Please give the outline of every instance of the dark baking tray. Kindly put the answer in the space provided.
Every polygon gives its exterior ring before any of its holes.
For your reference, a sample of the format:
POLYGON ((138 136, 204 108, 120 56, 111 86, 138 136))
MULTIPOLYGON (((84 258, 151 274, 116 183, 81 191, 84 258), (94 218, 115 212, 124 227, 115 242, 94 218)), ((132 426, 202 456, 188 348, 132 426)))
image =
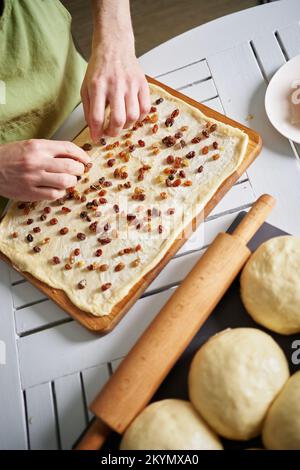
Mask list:
MULTIPOLYGON (((191 360, 197 351, 210 337, 226 328, 245 327, 250 327, 259 328, 272 336, 282 348, 286 355, 292 373, 300 369, 300 365, 294 365, 291 360, 292 352, 293 354, 292 344, 295 339, 299 339, 299 335, 284 336, 272 332, 255 323, 247 313, 244 308, 240 298, 239 287, 239 278, 236 279, 210 316, 180 358, 157 391, 152 400, 155 401, 167 398, 173 398, 188 399, 187 378, 191 360)), ((267 240, 287 233, 265 222, 260 229, 248 244, 248 247, 253 251, 262 243, 267 240)), ((242 449, 252 447, 261 447, 260 437, 246 442, 230 441, 222 438, 225 449, 242 449)), ((116 432, 111 434, 102 449, 104 452, 117 450, 120 442, 120 437, 116 432)), ((231 233, 245 215, 245 212, 241 212, 227 231, 231 233)))

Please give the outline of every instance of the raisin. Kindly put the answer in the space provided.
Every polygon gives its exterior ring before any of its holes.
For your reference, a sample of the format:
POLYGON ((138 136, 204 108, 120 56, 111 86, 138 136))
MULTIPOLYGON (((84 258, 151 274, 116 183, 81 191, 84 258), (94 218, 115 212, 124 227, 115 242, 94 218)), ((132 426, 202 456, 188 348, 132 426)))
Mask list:
POLYGON ((186 146, 186 142, 183 138, 182 140, 181 138, 180 143, 181 148, 185 147, 186 146))
POLYGON ((60 263, 61 262, 59 257, 58 256, 54 256, 52 259, 53 264, 55 264, 55 265, 60 263))
POLYGON ((39 227, 34 227, 33 230, 34 233, 38 233, 41 232, 41 228, 39 227))
POLYGON ((210 132, 214 132, 217 128, 217 124, 212 124, 209 130, 210 132))
POLYGON ((180 113, 179 109, 175 109, 171 114, 171 118, 175 119, 179 114, 180 113))
POLYGON ((209 150, 208 146, 204 146, 202 149, 202 154, 205 155, 207 154, 209 150))
POLYGON ((100 248, 98 250, 97 248, 95 255, 97 256, 95 257, 100 257, 101 256, 103 252, 101 248, 100 248))
POLYGON ((62 210, 63 213, 67 213, 71 212, 71 209, 67 207, 63 206, 61 210, 62 210))
POLYGON ((167 136, 163 138, 162 141, 166 146, 166 147, 170 147, 174 145, 176 142, 176 141, 175 137, 171 136, 167 136))
POLYGON ((185 158, 190 159, 194 158, 196 154, 195 151, 191 151, 187 154, 186 154, 185 158))
POLYGON ((170 155, 169 155, 166 160, 168 164, 170 164, 174 163, 174 156, 170 155))
POLYGON ((87 143, 83 144, 81 148, 85 151, 90 151, 92 149, 92 145, 90 143, 87 143))
POLYGON ((156 106, 157 105, 161 104, 161 103, 165 100, 161 97, 159 98, 155 101, 156 106))
POLYGON ((32 242, 33 240, 33 236, 30 234, 28 234, 26 238, 28 242, 32 242))
POLYGON ((72 268, 72 267, 68 262, 65 266, 65 270, 71 270, 72 268))
POLYGON ((31 225, 32 224, 34 220, 30 218, 31 219, 27 219, 26 223, 27 225, 31 225))
POLYGON ((152 128, 152 133, 155 134, 158 132, 158 126, 156 123, 152 128))
POLYGON ((85 279, 84 279, 78 282, 78 288, 81 290, 85 288, 87 283, 85 279))
POLYGON ((114 270, 117 272, 118 272, 124 269, 125 268, 125 264, 124 263, 120 263, 116 265, 114 270))
POLYGON ((202 134, 205 138, 208 138, 209 136, 209 131, 208 130, 204 130, 203 129, 202 134))
POLYGON ((46 214, 42 214, 40 217, 41 222, 42 221, 45 221, 47 219, 47 215, 46 214))
POLYGON ((195 144, 200 143, 201 139, 201 137, 197 136, 195 137, 191 140, 191 143, 195 144))
POLYGON ((99 202, 102 206, 103 205, 107 203, 107 199, 103 197, 101 197, 99 198, 99 202))
POLYGON ((58 222, 57 218, 54 218, 50 219, 49 223, 51 224, 49 225, 56 225, 58 222))
POLYGON ((81 240, 82 241, 86 239, 86 235, 83 233, 79 233, 81 232, 77 233, 77 239, 81 240))
POLYGON ((106 142, 105 138, 100 138, 99 143, 100 145, 105 146, 106 144, 106 142))
POLYGON ((92 232, 96 232, 98 222, 96 221, 94 222, 89 225, 89 230, 92 232))
POLYGON ((177 187, 181 185, 181 178, 180 180, 179 178, 175 180, 172 185, 173 187, 177 187))
POLYGON ((157 110, 158 109, 154 106, 151 106, 150 111, 150 113, 155 113, 157 110))
POLYGON ((214 141, 212 145, 213 147, 213 149, 218 149, 218 145, 219 147, 218 142, 214 141))
POLYGON ((107 166, 109 167, 112 167, 116 162, 116 160, 112 158, 111 160, 110 158, 107 162, 107 166))
POLYGON ((74 254, 75 256, 79 256, 80 254, 80 248, 75 248, 74 250, 74 254))
POLYGON ((169 127, 173 126, 174 122, 174 119, 172 117, 168 117, 165 122, 165 126, 168 127, 169 127))
POLYGON ((140 139, 139 141, 138 139, 138 143, 139 147, 145 147, 145 142, 144 141, 140 139))
POLYGON ((103 264, 99 266, 99 270, 100 272, 104 272, 108 270, 109 268, 110 267, 106 264, 103 264))
POLYGON ((35 246, 33 249, 34 252, 37 253, 41 252, 41 248, 39 246, 35 246))
POLYGON ((104 231, 108 231, 110 228, 110 224, 108 223, 106 223, 103 228, 104 231))
POLYGON ((158 232, 160 235, 163 231, 163 229, 162 225, 159 225, 158 228, 158 232))
POLYGON ((101 286, 101 290, 104 291, 108 290, 112 285, 111 283, 106 283, 101 286))
POLYGON ((80 214, 80 218, 85 219, 88 214, 87 211, 82 211, 80 214))
POLYGON ((202 173, 204 168, 202 164, 201 166, 198 167, 197 171, 198 173, 202 173))
POLYGON ((48 206, 44 208, 43 211, 44 213, 49 214, 51 211, 51 207, 48 206))
POLYGON ((179 131, 175 133, 174 136, 176 139, 179 139, 183 137, 183 133, 179 131))
POLYGON ((185 178, 186 176, 186 172, 185 174, 184 170, 180 170, 179 173, 180 178, 185 178))
POLYGON ((64 228, 61 228, 59 233, 62 235, 64 235, 68 233, 69 229, 66 227, 62 227, 64 228))
POLYGON ((128 214, 127 217, 127 221, 130 222, 131 222, 136 219, 136 215, 130 214, 128 214))
POLYGON ((115 212, 115 213, 119 213, 119 207, 116 203, 113 207, 113 208, 115 212))
POLYGON ((110 243, 111 241, 111 239, 109 238, 98 238, 98 242, 102 245, 105 245, 110 243))

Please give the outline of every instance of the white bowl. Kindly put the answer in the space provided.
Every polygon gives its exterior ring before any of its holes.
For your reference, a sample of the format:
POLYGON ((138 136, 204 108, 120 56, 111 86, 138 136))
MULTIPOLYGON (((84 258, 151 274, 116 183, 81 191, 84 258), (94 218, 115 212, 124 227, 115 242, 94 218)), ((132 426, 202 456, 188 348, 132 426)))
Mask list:
POLYGON ((265 108, 269 119, 272 124, 279 133, 297 143, 300 143, 300 55, 299 55, 290 60, 279 69, 272 78, 267 88, 265 98, 265 108))

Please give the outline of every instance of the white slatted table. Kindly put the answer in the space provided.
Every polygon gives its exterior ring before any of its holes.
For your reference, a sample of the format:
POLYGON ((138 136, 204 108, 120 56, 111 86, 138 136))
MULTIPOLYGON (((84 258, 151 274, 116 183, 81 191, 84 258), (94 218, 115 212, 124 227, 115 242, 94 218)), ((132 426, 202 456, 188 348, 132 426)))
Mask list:
MULTIPOLYGON (((269 221, 289 232, 300 235, 300 220, 297 212, 300 199, 300 175, 298 161, 300 148, 279 135, 268 122, 264 110, 264 94, 268 82, 276 70, 288 59, 300 53, 300 0, 283 0, 225 17, 194 29, 163 44, 142 57, 141 62, 147 73, 222 112, 249 125, 261 133, 264 143, 262 154, 243 177, 230 191, 199 229, 161 273, 113 332, 101 338, 90 333, 73 321, 41 293, 4 264, 0 263, 0 297, 1 301, 0 340, 6 343, 7 365, 0 365, 0 449, 69 449, 90 418, 87 406, 126 353, 197 260, 218 232, 227 229, 240 209, 250 207, 254 199, 264 192, 272 193, 279 201, 269 221), (246 121, 249 115, 254 116, 250 123, 246 121)), ((77 107, 55 138, 71 139, 84 125, 82 107, 77 107)))

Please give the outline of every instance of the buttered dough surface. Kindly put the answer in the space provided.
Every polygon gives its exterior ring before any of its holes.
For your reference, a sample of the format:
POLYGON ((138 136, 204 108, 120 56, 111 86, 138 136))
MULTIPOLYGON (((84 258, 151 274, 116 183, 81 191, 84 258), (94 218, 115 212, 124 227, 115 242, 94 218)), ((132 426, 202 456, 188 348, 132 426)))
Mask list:
POLYGON ((62 289, 74 305, 96 316, 108 315, 142 277, 159 263, 176 238, 212 197, 222 182, 236 170, 245 156, 249 136, 238 129, 210 119, 198 110, 177 99, 157 86, 151 85, 151 101, 153 107, 143 123, 139 123, 132 129, 123 131, 118 138, 106 138, 97 145, 92 144, 87 130, 80 138, 80 143, 92 158, 92 166, 75 187, 67 191, 66 198, 55 202, 13 203, 1 224, 0 239, 0 249, 19 270, 28 272, 51 287, 62 289))

